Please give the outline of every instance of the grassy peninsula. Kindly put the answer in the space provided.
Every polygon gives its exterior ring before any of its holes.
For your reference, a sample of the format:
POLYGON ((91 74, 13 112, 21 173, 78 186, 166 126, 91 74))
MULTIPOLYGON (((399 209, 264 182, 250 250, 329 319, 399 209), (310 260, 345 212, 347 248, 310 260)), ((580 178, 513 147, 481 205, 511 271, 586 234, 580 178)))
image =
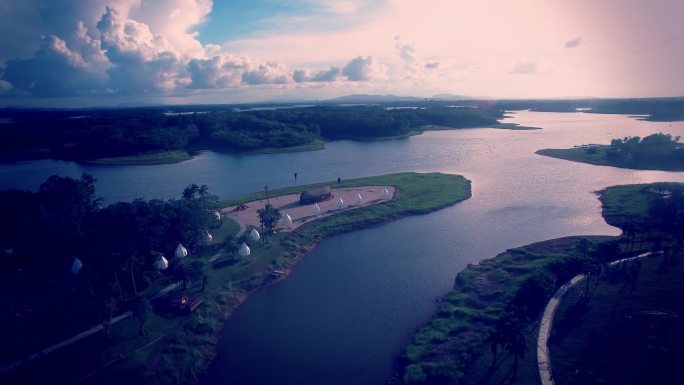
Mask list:
MULTIPOLYGON (((343 181, 339 187, 374 185, 391 185, 396 187, 393 201, 347 211, 311 222, 290 233, 273 234, 265 244, 244 239, 253 248, 249 260, 240 261, 234 258, 236 239, 237 225, 231 220, 224 220, 219 229, 212 230, 215 242, 203 248, 199 248, 187 258, 189 265, 199 263, 205 266, 206 284, 202 285, 196 278, 175 293, 203 297, 204 303, 194 312, 180 317, 156 308, 146 321, 147 334, 140 337, 138 321, 128 318, 112 326, 111 336, 100 332, 19 369, 0 375, 0 379, 12 382, 40 382, 46 378, 58 378, 67 383, 95 384, 134 383, 163 384, 173 383, 193 384, 213 358, 222 324, 236 307, 258 288, 284 278, 295 263, 325 237, 378 225, 404 216, 428 213, 464 200, 471 196, 470 181, 460 176, 435 173, 426 174, 402 173, 343 181)), ((217 203, 215 207, 224 207, 238 201, 245 202, 265 198, 264 193, 260 192, 217 203)), ((271 197, 302 191, 314 186, 299 186, 269 191, 271 197)), ((169 283, 169 279, 160 278, 160 282, 148 287, 147 295, 152 295, 161 287, 169 283)))
POLYGON ((589 145, 567 149, 543 149, 536 152, 538 154, 583 163, 634 169, 676 171, 684 171, 684 149, 679 141, 679 137, 673 137, 667 134, 658 133, 646 137, 642 139, 638 137, 630 137, 622 139, 614 139, 610 145, 589 145))
POLYGON ((542 242, 506 251, 493 258, 467 268, 457 276, 453 290, 442 299, 440 309, 431 322, 420 330, 406 349, 404 360, 403 384, 528 384, 539 382, 536 358, 536 339, 541 311, 558 287, 577 274, 591 272, 602 279, 613 279, 614 275, 604 267, 607 262, 636 254, 652 248, 669 250, 668 259, 680 258, 684 219, 673 214, 684 208, 684 185, 673 183, 656 183, 648 185, 615 186, 601 192, 604 218, 611 224, 623 228, 624 234, 620 237, 569 237, 542 242))
POLYGON ((176 163, 191 159, 191 155, 187 151, 178 150, 176 151, 150 152, 117 157, 99 158, 88 161, 87 163, 107 165, 150 165, 176 163))

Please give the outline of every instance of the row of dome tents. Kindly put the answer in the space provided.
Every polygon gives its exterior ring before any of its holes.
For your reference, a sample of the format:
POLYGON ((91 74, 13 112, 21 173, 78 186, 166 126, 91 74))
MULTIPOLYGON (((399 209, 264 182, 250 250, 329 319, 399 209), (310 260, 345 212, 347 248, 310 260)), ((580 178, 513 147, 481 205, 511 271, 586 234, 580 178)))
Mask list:
MULTIPOLYGON (((78 274, 83 268, 83 262, 78 258, 74 258, 70 268, 71 274, 78 274)), ((154 266, 160 271, 166 270, 169 266, 169 261, 162 255, 154 266)), ((176 258, 183 258, 188 255, 188 251, 183 245, 179 243, 176 248, 174 254, 176 258)), ((247 244, 243 242, 238 251, 240 257, 245 258, 251 254, 251 250, 247 244)), ((256 228, 253 228, 250 233, 249 236, 252 241, 258 241, 262 238, 256 228)), ((281 220, 282 224, 288 226, 292 224, 293 220, 289 214, 285 214, 281 220)), ((344 202, 342 198, 338 196, 336 203, 336 207, 341 210, 344 206, 344 202)), ((321 210, 317 203, 314 203, 312 210, 314 215, 319 215, 321 210)), ((363 198, 360 193, 357 193, 355 199, 357 205, 363 204, 363 198)), ((206 236, 207 242, 213 242, 213 235, 207 231, 206 236)), ((385 187, 382 192, 385 199, 389 198, 389 191, 385 187)), ((221 213, 215 210, 214 215, 217 220, 221 220, 221 213)))

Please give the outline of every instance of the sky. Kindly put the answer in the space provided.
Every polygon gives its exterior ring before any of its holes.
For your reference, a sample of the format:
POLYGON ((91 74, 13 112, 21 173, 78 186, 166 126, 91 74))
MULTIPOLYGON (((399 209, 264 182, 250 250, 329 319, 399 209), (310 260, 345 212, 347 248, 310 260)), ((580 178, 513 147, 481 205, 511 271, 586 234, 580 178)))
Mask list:
POLYGON ((669 0, 338 0, 1 0, 0 5, 0 106, 37 106, 60 107, 151 104, 216 103, 326 99, 349 94, 386 94, 425 97, 443 93, 478 98, 646 97, 684 96, 684 0, 669 0))

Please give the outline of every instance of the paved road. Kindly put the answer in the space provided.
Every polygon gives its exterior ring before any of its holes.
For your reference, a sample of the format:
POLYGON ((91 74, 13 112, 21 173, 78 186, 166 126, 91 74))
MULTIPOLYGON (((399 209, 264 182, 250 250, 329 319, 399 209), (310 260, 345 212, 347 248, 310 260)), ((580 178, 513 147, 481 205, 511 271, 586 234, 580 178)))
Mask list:
MULTIPOLYGON (((582 282, 586 278, 584 274, 579 274, 559 288, 552 298, 548 301, 543 314, 540 326, 537 342, 537 357, 539 374, 542 385, 556 385, 552 375, 551 362, 551 358, 549 350, 548 341, 551 331, 553 318, 560 302, 562 298, 567 292, 571 288, 582 282)), ((646 252, 633 257, 625 258, 608 263, 610 267, 617 264, 649 256, 654 252, 646 252)))
MULTIPOLYGON (((12 363, 2 367, 0 367, 0 374, 16 368, 24 364, 35 360, 43 356, 51 353, 66 346, 76 342, 91 335, 103 330, 104 326, 100 324, 82 332, 70 338, 34 353, 22 360, 18 360, 12 363)), ((173 283, 164 288, 150 299, 154 300, 162 296, 177 287, 178 283, 173 283)), ((113 318, 111 322, 112 325, 131 316, 133 312, 127 311, 113 318)))

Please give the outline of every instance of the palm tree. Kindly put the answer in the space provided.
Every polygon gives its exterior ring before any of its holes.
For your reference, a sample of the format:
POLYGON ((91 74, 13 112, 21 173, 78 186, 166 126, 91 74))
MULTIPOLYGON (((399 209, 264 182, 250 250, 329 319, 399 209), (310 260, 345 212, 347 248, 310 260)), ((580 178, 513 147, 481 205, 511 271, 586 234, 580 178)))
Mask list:
MULTIPOLYGON (((182 194, 182 198, 186 200, 190 200, 196 197, 196 195, 200 192, 200 188, 196 183, 195 185, 194 183, 189 185, 184 189, 182 194)), ((202 186, 205 187, 206 185, 202 186)))
POLYGON ((134 304, 132 310, 132 315, 138 320, 140 328, 138 333, 142 336, 146 336, 146 331, 144 326, 149 316, 152 312, 152 306, 150 302, 146 297, 142 296, 134 304))
POLYGON ((275 229, 278 222, 282 216, 278 209, 274 208, 270 203, 267 203, 265 207, 262 209, 257 210, 262 228, 265 237, 267 233, 272 233, 275 229))

